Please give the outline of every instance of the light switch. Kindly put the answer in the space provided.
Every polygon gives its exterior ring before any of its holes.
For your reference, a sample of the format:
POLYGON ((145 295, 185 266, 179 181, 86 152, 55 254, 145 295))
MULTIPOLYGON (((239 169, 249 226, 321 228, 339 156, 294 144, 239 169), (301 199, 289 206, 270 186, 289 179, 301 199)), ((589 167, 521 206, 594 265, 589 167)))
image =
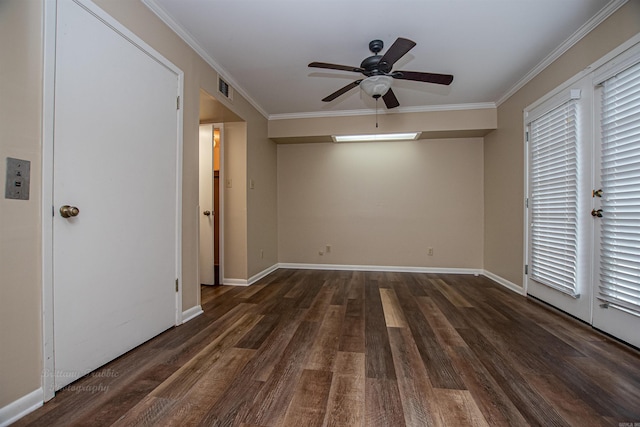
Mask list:
POLYGON ((232 180, 231 178, 227 178, 226 181, 226 188, 232 188, 232 180))
POLYGON ((6 157, 6 173, 5 194, 5 198, 9 199, 28 200, 29 198, 30 182, 30 161, 6 157))

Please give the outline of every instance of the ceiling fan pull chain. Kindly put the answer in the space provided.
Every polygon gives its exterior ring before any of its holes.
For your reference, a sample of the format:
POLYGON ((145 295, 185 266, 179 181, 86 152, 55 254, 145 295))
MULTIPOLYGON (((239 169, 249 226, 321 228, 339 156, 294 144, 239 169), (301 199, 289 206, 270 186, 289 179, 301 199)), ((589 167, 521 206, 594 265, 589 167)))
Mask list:
POLYGON ((376 128, 378 128, 378 99, 380 98, 376 98, 376 128))

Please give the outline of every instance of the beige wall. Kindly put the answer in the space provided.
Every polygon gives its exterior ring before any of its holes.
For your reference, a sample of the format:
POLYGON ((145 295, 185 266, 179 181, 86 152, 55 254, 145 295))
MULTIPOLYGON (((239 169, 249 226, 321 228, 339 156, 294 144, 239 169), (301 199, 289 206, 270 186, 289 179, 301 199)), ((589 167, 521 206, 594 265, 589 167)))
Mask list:
POLYGON ((247 234, 246 230, 247 218, 246 175, 246 159, 247 155, 246 148, 246 122, 234 122, 224 124, 224 180, 221 184, 224 192, 224 221, 225 225, 224 244, 224 277, 240 279, 247 278, 246 250, 247 246, 247 234))
POLYGON ((267 131, 267 122, 255 120, 256 125, 248 129, 247 148, 247 181, 254 183, 253 188, 248 188, 247 199, 248 220, 247 227, 247 242, 248 274, 249 278, 277 264, 278 258, 277 212, 278 212, 276 192, 277 188, 277 148, 273 142, 265 138, 267 131))
POLYGON ((484 261, 485 269, 522 287, 524 256, 524 175, 523 112, 524 108, 567 80, 633 36, 640 32, 640 1, 631 0, 530 82, 498 107, 498 129, 485 137, 484 151, 485 167, 485 234, 484 261))
POLYGON ((40 26, 42 7, 39 1, 0 0, 0 173, 2 194, 0 200, 0 326, 0 408, 22 396, 39 388, 42 368, 41 307, 41 245, 40 241, 41 179, 41 161, 42 61, 42 31, 40 26), (28 201, 4 199, 6 157, 13 157, 31 161, 31 176, 30 197, 28 201))
POLYGON ((297 263, 464 268, 483 268, 483 151, 481 138, 372 143, 287 144, 278 146, 278 209, 279 261, 285 263, 297 263), (331 245, 331 253, 319 254, 327 244, 331 245), (428 256, 427 247, 434 247, 434 256, 428 256))

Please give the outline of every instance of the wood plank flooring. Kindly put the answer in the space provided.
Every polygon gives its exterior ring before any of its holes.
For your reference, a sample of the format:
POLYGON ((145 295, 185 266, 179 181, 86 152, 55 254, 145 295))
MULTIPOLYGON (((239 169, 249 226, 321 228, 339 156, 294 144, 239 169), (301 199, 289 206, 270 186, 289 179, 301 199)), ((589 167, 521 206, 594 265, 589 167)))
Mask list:
POLYGON ((166 332, 58 392, 54 399, 15 424, 19 426, 187 426, 482 426, 615 426, 640 425, 640 353, 539 302, 511 293, 483 276, 434 274, 290 270, 278 270, 251 287, 202 287, 203 315, 166 332))

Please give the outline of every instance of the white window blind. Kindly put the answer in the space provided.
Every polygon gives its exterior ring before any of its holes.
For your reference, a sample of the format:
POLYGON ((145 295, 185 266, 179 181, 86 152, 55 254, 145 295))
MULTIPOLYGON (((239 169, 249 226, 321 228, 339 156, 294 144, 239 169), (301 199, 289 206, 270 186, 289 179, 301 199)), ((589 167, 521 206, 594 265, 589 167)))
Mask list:
POLYGON ((577 197, 578 174, 577 147, 577 100, 570 100, 533 121, 529 124, 531 194, 530 198, 531 220, 531 241, 530 278, 573 297, 578 297, 576 275, 578 242, 577 215, 578 202, 577 197))
POLYGON ((601 175, 603 194, 602 202, 603 216, 601 220, 601 257, 599 299, 611 306, 636 315, 640 315, 640 63, 603 82, 602 99, 602 154, 601 175))

